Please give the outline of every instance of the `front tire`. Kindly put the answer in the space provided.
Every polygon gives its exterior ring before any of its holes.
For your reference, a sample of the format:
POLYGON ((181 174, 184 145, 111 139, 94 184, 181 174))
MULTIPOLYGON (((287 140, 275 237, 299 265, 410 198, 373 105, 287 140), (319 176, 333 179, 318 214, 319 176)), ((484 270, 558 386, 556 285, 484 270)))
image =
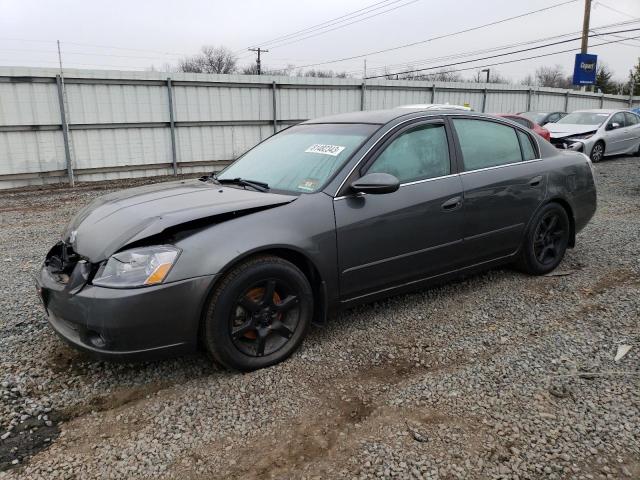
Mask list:
POLYGON ((591 161, 594 163, 600 162, 604 157, 605 147, 604 142, 600 141, 598 141, 593 147, 590 156, 591 161))
POLYGON ((217 362, 228 368, 243 371, 249 371, 267 367, 285 360, 297 349, 306 335, 313 316, 313 293, 306 276, 293 264, 279 257, 271 256, 259 256, 242 263, 227 273, 211 295, 203 321, 203 340, 208 351, 217 362))
POLYGON ((527 231, 522 247, 518 264, 521 270, 532 275, 544 275, 554 270, 561 262, 565 254, 568 245, 570 234, 570 223, 567 213, 563 207, 556 203, 549 203, 541 208, 534 217, 527 231))

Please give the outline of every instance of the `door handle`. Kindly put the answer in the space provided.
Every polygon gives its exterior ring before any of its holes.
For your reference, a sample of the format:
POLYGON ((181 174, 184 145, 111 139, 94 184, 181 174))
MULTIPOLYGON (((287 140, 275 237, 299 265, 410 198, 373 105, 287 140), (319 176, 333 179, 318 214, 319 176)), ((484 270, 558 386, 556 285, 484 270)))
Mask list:
POLYGON ((449 210, 454 210, 461 206, 462 202, 462 197, 458 196, 451 198, 444 202, 441 206, 441 209, 451 211, 449 210))
POLYGON ((537 176, 535 177, 529 181, 529 185, 532 187, 536 187, 540 185, 542 181, 543 176, 537 176))

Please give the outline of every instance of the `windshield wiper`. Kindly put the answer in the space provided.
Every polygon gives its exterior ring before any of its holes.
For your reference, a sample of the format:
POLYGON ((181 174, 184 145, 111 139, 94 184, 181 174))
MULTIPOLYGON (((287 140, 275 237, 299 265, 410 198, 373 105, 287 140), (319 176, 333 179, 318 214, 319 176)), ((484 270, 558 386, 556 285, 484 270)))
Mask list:
POLYGON ((214 178, 214 180, 221 184, 234 184, 242 186, 247 186, 252 188, 258 191, 265 192, 269 190, 269 185, 266 183, 253 180, 246 179, 240 178, 226 179, 214 178))

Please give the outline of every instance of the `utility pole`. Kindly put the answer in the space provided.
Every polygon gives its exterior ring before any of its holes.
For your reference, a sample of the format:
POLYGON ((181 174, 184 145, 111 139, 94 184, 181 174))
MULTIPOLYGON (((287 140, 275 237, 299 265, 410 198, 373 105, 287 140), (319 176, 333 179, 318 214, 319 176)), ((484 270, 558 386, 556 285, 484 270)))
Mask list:
POLYGON ((363 79, 366 80, 367 76, 367 61, 365 57, 364 62, 363 79))
POLYGON ((256 64, 257 66, 257 75, 261 75, 261 53, 265 53, 270 51, 259 47, 257 48, 249 48, 248 51, 256 52, 257 54, 256 64))
MULTIPOLYGON (((588 53, 588 40, 590 20, 591 6, 591 0, 585 0, 584 12, 583 21, 583 27, 581 45, 581 53, 584 54, 588 53)), ((581 90, 586 92, 586 86, 582 86, 581 90)))
POLYGON ((69 143, 69 129, 67 116, 65 110, 65 104, 68 104, 65 87, 61 53, 60 41, 57 39, 57 47, 59 63, 60 73, 57 77, 57 84, 62 127, 65 152, 65 156, 69 183, 71 187, 74 187, 75 183, 69 143))

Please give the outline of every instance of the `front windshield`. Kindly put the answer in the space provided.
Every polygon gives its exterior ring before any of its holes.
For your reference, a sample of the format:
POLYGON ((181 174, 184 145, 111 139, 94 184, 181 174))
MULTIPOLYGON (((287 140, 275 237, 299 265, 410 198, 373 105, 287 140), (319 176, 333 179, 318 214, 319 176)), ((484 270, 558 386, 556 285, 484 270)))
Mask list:
POLYGON ((532 112, 524 112, 520 114, 520 115, 536 123, 540 124, 545 118, 547 114, 548 113, 532 112))
POLYGON ((300 193, 314 192, 321 188, 325 183, 378 127, 374 125, 360 124, 304 124, 292 127, 268 139, 251 150, 220 173, 217 178, 221 180, 238 178, 267 183, 270 189, 289 191, 300 193))
POLYGON ((567 115, 555 123, 562 124, 589 125, 600 125, 608 118, 610 114, 606 113, 590 112, 574 112, 567 115))

